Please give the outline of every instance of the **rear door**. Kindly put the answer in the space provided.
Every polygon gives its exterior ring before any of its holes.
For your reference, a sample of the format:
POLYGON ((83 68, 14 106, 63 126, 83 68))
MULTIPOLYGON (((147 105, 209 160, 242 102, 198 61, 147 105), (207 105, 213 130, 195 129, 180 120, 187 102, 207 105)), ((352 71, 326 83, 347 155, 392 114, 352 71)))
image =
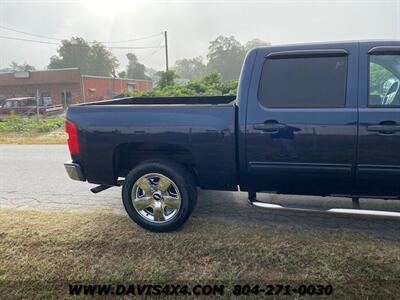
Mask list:
POLYGON ((399 90, 400 84, 400 42, 395 42, 369 42, 360 44, 359 124, 358 157, 356 188, 356 193, 360 195, 389 198, 399 197, 400 173, 400 94, 399 90))
POLYGON ((248 99, 246 133, 247 187, 252 190, 261 191, 273 191, 282 193, 327 195, 331 194, 350 195, 354 177, 357 135, 357 88, 358 66, 358 43, 339 43, 334 45, 308 46, 294 46, 290 49, 277 47, 261 50, 258 54, 253 72, 251 88, 248 99))

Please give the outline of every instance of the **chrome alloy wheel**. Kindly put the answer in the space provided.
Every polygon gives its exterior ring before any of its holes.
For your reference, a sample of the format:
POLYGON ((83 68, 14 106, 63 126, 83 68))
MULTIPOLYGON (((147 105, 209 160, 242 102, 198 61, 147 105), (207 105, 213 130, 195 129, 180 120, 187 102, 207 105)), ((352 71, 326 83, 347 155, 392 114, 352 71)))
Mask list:
POLYGON ((177 214, 181 206, 181 196, 178 188, 172 180, 164 175, 156 173, 150 173, 142 176, 134 183, 131 194, 132 203, 135 209, 142 217, 148 221, 156 223, 163 223, 173 219, 177 214))

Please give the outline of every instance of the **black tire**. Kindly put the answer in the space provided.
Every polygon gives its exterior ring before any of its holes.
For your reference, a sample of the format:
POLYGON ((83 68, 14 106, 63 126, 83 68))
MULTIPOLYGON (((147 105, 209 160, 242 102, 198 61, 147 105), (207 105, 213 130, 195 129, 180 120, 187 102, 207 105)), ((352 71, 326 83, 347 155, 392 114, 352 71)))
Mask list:
POLYGON ((122 200, 126 211, 131 219, 140 226, 148 230, 156 232, 167 232, 176 230, 183 225, 193 211, 197 201, 197 192, 195 182, 193 176, 184 166, 171 162, 160 160, 152 160, 143 162, 130 171, 125 179, 122 190, 122 200), (133 204, 131 196, 133 188, 138 179, 147 174, 151 174, 152 173, 157 173, 167 177, 174 182, 179 190, 181 204, 175 215, 172 219, 158 223, 148 220, 137 211, 133 204))

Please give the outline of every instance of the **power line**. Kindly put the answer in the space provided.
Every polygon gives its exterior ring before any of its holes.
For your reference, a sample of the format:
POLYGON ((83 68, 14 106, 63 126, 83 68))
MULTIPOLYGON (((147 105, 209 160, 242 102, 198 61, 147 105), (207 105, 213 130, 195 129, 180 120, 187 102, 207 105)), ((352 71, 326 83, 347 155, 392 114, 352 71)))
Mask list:
POLYGON ((156 49, 156 50, 152 52, 147 56, 142 59, 142 63, 147 63, 150 59, 151 58, 164 47, 161 47, 162 43, 164 39, 162 38, 159 43, 159 45, 158 43, 159 49, 156 49))
POLYGON ((37 37, 42 38, 53 40, 57 40, 58 41, 62 39, 51 37, 49 37, 42 35, 31 33, 26 32, 14 29, 0 25, 0 28, 6 30, 12 31, 18 33, 24 34, 37 37))
POLYGON ((160 49, 157 49, 149 55, 142 60, 143 63, 147 63, 147 61, 151 58, 157 53, 161 50, 162 50, 162 48, 158 48, 160 49))
MULTIPOLYGON (((69 39, 64 39, 53 37, 51 37, 44 35, 23 31, 8 27, 0 25, 0 28, 5 30, 12 31, 18 33, 36 37, 52 40, 60 41, 64 40, 68 40, 69 39)), ((108 44, 121 43, 133 42, 152 38, 163 34, 163 32, 159 32, 159 33, 143 37, 132 39, 112 41, 99 41, 98 43, 108 44)), ((87 42, 90 43, 97 43, 95 42, 87 42)))
POLYGON ((15 40, 22 41, 33 42, 37 43, 50 44, 55 45, 59 45, 59 43, 43 41, 27 39, 22 38, 12 37, 4 36, 0 35, 0 38, 5 39, 15 40))
MULTIPOLYGON (((60 45, 60 43, 44 41, 28 39, 15 37, 5 36, 0 35, 0 38, 5 39, 13 40, 30 42, 37 43, 47 44, 54 45, 60 45)), ((134 49, 139 50, 144 49, 148 49, 163 48, 163 46, 128 46, 124 47, 114 46, 105 46, 106 48, 111 49, 126 49, 124 50, 130 49, 134 49)), ((88 46, 80 45, 76 45, 72 44, 67 46, 82 47, 86 47, 88 46)))
POLYGON ((105 46, 106 48, 111 49, 117 49, 124 50, 135 49, 139 50, 142 49, 154 49, 159 48, 157 49, 164 48, 164 46, 151 46, 135 47, 128 47, 130 46, 124 47, 117 47, 111 46, 113 47, 105 46))
POLYGON ((154 34, 149 36, 133 39, 125 40, 115 41, 101 42, 99 42, 104 44, 121 43, 132 42, 142 40, 148 39, 159 36, 163 33, 156 33, 158 34, 154 34))

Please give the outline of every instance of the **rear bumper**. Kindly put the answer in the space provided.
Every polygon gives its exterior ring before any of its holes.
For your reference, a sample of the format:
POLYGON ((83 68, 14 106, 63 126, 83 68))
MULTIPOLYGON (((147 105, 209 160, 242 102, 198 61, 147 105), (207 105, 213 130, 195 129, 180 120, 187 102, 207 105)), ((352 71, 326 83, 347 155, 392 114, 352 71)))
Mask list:
POLYGON ((84 175, 83 170, 79 164, 74 162, 71 160, 66 162, 65 161, 64 166, 65 168, 67 173, 71 179, 81 181, 86 181, 86 179, 84 175))

